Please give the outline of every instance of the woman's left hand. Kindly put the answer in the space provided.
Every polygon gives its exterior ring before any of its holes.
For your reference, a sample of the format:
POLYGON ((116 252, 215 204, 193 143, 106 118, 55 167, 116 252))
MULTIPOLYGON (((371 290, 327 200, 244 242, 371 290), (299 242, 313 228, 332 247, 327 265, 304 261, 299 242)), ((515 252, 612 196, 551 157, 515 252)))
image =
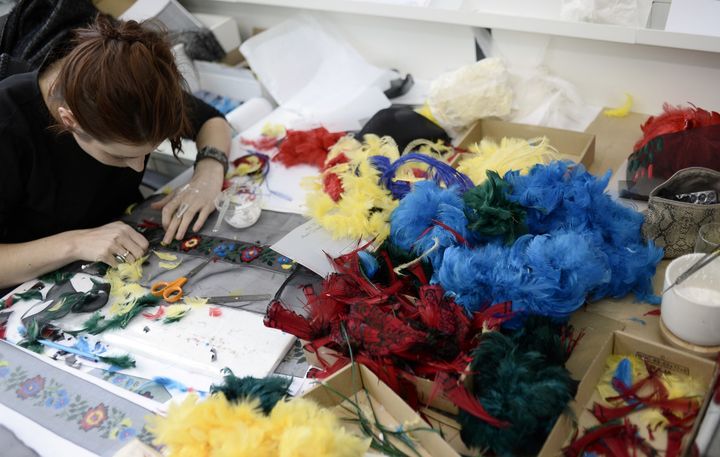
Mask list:
POLYGON ((196 232, 200 230, 209 216, 215 209, 214 200, 221 191, 224 178, 222 164, 212 159, 206 159, 198 162, 191 181, 187 184, 174 191, 161 200, 152 204, 153 208, 158 209, 162 208, 162 225, 166 231, 162 244, 169 244, 173 239, 182 240, 191 224, 195 220, 192 230, 196 232))

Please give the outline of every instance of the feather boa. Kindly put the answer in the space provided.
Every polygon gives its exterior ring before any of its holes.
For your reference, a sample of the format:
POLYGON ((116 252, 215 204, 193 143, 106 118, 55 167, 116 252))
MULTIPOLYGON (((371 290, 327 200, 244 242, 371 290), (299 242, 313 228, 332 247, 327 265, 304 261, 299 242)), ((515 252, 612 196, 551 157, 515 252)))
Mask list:
POLYGON ((530 330, 523 329, 507 336, 499 332, 488 332, 482 336, 480 343, 474 353, 471 365, 472 377, 472 392, 494 417, 507 421, 511 426, 502 428, 477 419, 464 411, 460 411, 461 438, 469 446, 481 449, 491 449, 497 456, 536 455, 555 421, 573 397, 576 384, 571 378, 569 372, 563 367, 564 359, 552 359, 555 353, 565 353, 565 348, 559 336, 561 331, 547 321, 535 322, 530 330))
MULTIPOLYGON (((459 217, 447 217, 462 210, 451 191, 441 190, 433 183, 417 183, 414 190, 403 199, 391 219, 391 241, 399 247, 419 254, 430 246, 430 239, 438 238, 441 247, 429 256, 434 269, 433 282, 439 283, 469 312, 481 310, 494 303, 512 301, 515 312, 566 318, 589 298, 620 297, 632 291, 642 300, 656 302, 659 298, 653 295, 651 282, 657 264, 662 257, 662 250, 643 240, 641 235, 642 215, 613 201, 604 191, 609 178, 609 173, 599 179, 586 172, 584 167, 567 162, 554 162, 548 165, 536 165, 525 177, 516 171, 507 173, 502 181, 490 179, 484 186, 495 185, 490 194, 477 188, 466 193, 465 214, 471 214, 470 223, 477 221, 477 209, 472 200, 477 198, 496 212, 503 208, 499 198, 489 204, 486 199, 503 187, 505 198, 526 211, 529 234, 518 238, 512 246, 501 246, 498 239, 472 246, 480 238, 467 231, 468 222, 459 217), (459 234, 470 242, 471 246, 461 246, 454 234, 459 234), (435 220, 442 220, 452 231, 432 225, 435 220), (446 210, 449 203, 453 211, 446 210)), ((512 234, 510 225, 504 233, 512 234)))
POLYGON ((199 456, 236 457, 276 456, 361 457, 367 450, 371 441, 354 436, 343 428, 338 418, 329 410, 323 409, 311 401, 300 398, 279 402, 267 416, 261 412, 259 400, 245 400, 235 403, 230 402, 221 394, 214 394, 202 402, 196 394, 190 394, 181 404, 171 404, 166 417, 154 416, 149 419, 148 428, 155 436, 155 444, 165 446, 170 457, 199 456))
POLYGON ((431 181, 421 181, 416 184, 412 192, 406 196, 392 214, 391 219, 391 242, 401 249, 414 252, 419 255, 430 249, 437 239, 440 247, 428 255, 433 266, 438 267, 442 259, 443 251, 448 247, 460 244, 468 238, 467 219, 463 210, 464 206, 463 201, 455 189, 442 189, 435 183, 431 181))
POLYGON ((658 304, 660 298, 653 295, 652 282, 656 266, 663 254, 661 249, 643 240, 641 233, 643 218, 641 214, 612 200, 604 191, 610 177, 609 172, 599 179, 588 173, 582 165, 576 165, 569 162, 554 162, 550 165, 534 167, 527 176, 521 176, 516 171, 506 174, 505 179, 512 186, 507 198, 527 208, 527 220, 530 233, 536 234, 551 233, 558 230, 572 230, 591 240, 595 247, 606 254, 610 270, 610 276, 592 291, 592 298, 621 297, 633 291, 639 299, 658 304))
POLYGON ((380 173, 370 163, 369 156, 386 156, 396 160, 398 156, 397 147, 389 136, 381 139, 372 135, 367 135, 363 144, 351 137, 343 137, 330 149, 323 172, 309 184, 310 190, 307 194, 306 203, 308 214, 336 238, 371 239, 381 242, 388 236, 390 212, 398 205, 387 189, 379 184, 380 173))

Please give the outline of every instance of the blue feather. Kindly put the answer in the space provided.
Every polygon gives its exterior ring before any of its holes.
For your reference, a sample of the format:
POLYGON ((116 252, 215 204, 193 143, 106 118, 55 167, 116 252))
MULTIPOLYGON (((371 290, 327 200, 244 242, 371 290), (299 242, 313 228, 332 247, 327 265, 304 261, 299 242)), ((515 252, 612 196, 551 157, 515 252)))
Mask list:
POLYGON ((468 240, 467 219, 464 213, 464 204, 462 198, 452 189, 442 189, 435 183, 431 181, 422 181, 415 184, 413 191, 400 201, 399 205, 393 212, 391 216, 391 225, 390 238, 393 244, 404 250, 419 255, 431 248, 437 239, 441 247, 428 256, 432 265, 437 268, 442 259, 442 253, 447 247, 456 245, 461 243, 454 234, 433 221, 439 221, 449 227, 465 239, 468 240))
POLYGON ((369 278, 373 278, 379 269, 379 265, 375 257, 367 252, 361 249, 358 254, 361 265, 362 270, 365 275, 369 278))
POLYGON ((422 154, 412 153, 403 156, 391 164, 389 159, 383 156, 374 156, 370 157, 371 164, 380 172, 380 182, 384 186, 391 192, 394 198, 400 199, 406 196, 411 190, 410 182, 394 180, 397 170, 402 166, 409 162, 420 162, 430 165, 427 172, 436 184, 441 185, 447 188, 453 187, 462 193, 475 186, 471 180, 465 175, 446 163, 437 159, 422 154))

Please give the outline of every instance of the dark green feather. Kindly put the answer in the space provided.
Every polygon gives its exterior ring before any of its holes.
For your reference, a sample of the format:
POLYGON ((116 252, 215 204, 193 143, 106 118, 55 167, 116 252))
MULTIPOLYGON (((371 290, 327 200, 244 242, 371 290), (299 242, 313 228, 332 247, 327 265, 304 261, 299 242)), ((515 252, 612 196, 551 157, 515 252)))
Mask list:
POLYGON ((98 356, 98 358, 101 362, 106 363, 114 367, 122 369, 132 368, 136 366, 136 363, 133 357, 127 354, 120 356, 98 356))
POLYGON ((213 394, 220 393, 224 394, 227 400, 231 402, 237 402, 249 399, 259 399, 263 413, 269 414, 277 403, 285 397, 289 395, 288 390, 291 383, 291 378, 275 377, 258 378, 248 377, 239 378, 234 375, 230 369, 224 368, 225 376, 221 385, 212 385, 210 391, 213 394))
POLYGON ((107 319, 99 313, 94 314, 84 323, 82 328, 68 333, 77 334, 85 332, 95 335, 112 329, 125 328, 133 318, 139 314, 145 309, 156 305, 160 299, 152 295, 148 294, 135 300, 135 303, 129 311, 123 314, 114 316, 109 319, 107 319))
POLYGON ((32 300, 42 300, 43 298, 41 291, 37 289, 29 289, 28 291, 20 293, 13 294, 14 299, 19 301, 32 300))
POLYGON ((562 365, 551 363, 546 355, 536 350, 523 350, 512 337, 496 332, 490 332, 483 335, 480 343, 474 352, 471 365, 472 379, 472 391, 491 416, 511 423, 508 428, 496 428, 468 413, 460 411, 461 438, 469 447, 492 450, 497 456, 533 455, 538 452, 553 425, 574 395, 576 383, 562 365))
POLYGON ((463 196, 465 204, 465 213, 468 220, 468 229, 484 237, 503 237, 506 243, 511 244, 517 237, 528 232, 525 221, 526 211, 521 205, 510 201, 505 197, 506 190, 509 186, 496 172, 488 170, 487 175, 487 180, 481 184, 467 191, 463 196))

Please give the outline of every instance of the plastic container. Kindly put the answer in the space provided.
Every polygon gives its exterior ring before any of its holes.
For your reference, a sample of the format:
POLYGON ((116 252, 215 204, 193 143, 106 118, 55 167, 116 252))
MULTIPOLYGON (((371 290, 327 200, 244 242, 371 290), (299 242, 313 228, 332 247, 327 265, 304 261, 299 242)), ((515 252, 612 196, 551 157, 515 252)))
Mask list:
MULTIPOLYGON (((682 282, 663 294, 661 308, 661 319, 666 328, 675 336, 686 342, 701 346, 715 346, 720 345, 720 257, 715 260, 682 282)), ((705 254, 699 253, 694 253, 682 256, 672 261, 668 266, 665 273, 664 290, 705 254)))
POLYGON ((224 211, 223 220, 229 225, 236 228, 245 228, 254 225, 260 217, 262 209, 260 199, 251 188, 243 186, 239 188, 229 188, 222 192, 215 200, 215 206, 221 215, 224 211))

